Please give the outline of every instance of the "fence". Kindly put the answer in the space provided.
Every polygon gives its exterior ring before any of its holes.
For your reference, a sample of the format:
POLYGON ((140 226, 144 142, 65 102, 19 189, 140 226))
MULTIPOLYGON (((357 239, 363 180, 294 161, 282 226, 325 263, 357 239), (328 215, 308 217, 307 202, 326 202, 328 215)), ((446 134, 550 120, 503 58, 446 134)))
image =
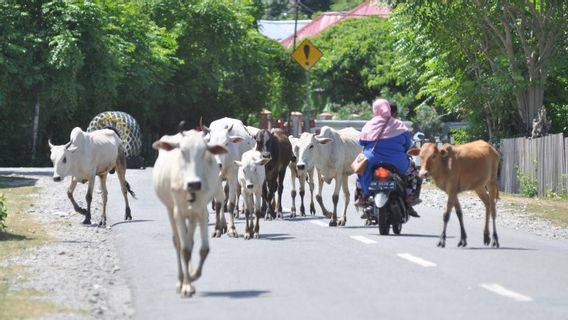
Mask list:
POLYGON ((540 138, 532 139, 523 138, 505 139, 501 140, 500 152, 502 159, 499 186, 502 191, 510 193, 520 193, 520 183, 517 170, 522 174, 537 181, 538 196, 543 196, 548 192, 562 193, 568 191, 568 138, 563 138, 563 134, 556 134, 540 138))

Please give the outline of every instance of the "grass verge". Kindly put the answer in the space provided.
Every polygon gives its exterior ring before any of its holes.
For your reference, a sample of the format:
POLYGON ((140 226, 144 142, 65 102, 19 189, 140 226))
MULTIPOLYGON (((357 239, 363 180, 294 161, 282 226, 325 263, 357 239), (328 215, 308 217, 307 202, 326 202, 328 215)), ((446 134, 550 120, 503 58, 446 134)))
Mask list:
MULTIPOLYGON (((557 225, 564 227, 568 227, 568 204, 568 200, 562 199, 534 198, 529 198, 519 195, 499 192, 500 201, 505 207, 512 208, 525 208, 529 214, 535 217, 545 219, 552 222, 557 225)), ((433 183, 424 183, 423 190, 439 190, 433 183)), ((464 195, 477 198, 477 195, 473 192, 465 192, 464 195)))
MULTIPOLYGON (((33 219, 27 212, 34 205, 34 201, 40 189, 34 186, 36 179, 7 177, 0 177, 0 190, 7 198, 6 207, 8 214, 5 224, 7 228, 0 232, 0 264, 6 265, 6 260, 22 254, 26 249, 44 244, 50 241, 48 236, 42 225, 33 219)), ((44 316, 50 313, 64 311, 59 307, 42 299, 43 293, 33 289, 15 289, 10 287, 12 283, 26 281, 28 275, 25 266, 8 264, 8 267, 0 267, 0 319, 18 319, 44 316)))

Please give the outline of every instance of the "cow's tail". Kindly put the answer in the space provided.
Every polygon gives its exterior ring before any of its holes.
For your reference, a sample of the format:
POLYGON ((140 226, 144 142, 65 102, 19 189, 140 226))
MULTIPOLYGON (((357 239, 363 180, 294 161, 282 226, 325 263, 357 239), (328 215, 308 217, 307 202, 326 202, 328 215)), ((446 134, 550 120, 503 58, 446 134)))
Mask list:
POLYGON ((127 190, 134 199, 137 199, 135 194, 132 190, 129 183, 126 181, 125 180, 126 188, 127 190))

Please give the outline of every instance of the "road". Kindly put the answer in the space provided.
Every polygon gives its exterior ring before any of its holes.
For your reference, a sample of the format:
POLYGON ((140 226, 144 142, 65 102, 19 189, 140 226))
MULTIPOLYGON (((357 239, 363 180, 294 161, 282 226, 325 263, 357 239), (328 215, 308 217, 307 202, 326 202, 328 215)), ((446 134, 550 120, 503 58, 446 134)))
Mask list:
MULTIPOLYGON (((457 248, 460 232, 455 214, 450 221, 446 249, 436 247, 442 224, 440 210, 421 205, 416 208, 422 217, 405 223, 401 236, 380 236, 377 227, 366 227, 352 205, 349 209, 347 227, 329 228, 318 207, 316 216, 280 221, 261 221, 261 239, 245 241, 242 237, 244 225, 242 219, 237 222, 238 239, 224 237, 210 240, 211 252, 205 264, 203 277, 195 283, 197 292, 191 299, 182 299, 175 291, 177 270, 170 229, 165 209, 155 196, 151 181, 152 169, 127 171, 127 178, 139 197, 131 202, 133 222, 113 224, 113 233, 133 294, 136 319, 433 319, 568 319, 568 241, 533 236, 498 225, 501 249, 484 248, 482 241, 482 221, 466 217, 465 222, 468 235, 468 248, 457 248)), ((123 210, 117 183, 111 182, 109 186, 109 213, 123 210)), ((289 182, 286 178, 283 207, 290 208, 289 182)), ((331 199, 332 187, 326 186, 323 199, 331 199)))

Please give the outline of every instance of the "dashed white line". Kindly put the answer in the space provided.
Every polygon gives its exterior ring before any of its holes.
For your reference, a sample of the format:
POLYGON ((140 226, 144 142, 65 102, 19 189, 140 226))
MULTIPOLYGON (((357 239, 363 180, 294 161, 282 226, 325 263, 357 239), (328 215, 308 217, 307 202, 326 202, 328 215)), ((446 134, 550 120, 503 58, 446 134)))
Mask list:
POLYGON ((396 255, 398 256, 409 261, 417 264, 424 267, 434 267, 437 265, 434 263, 415 256, 409 253, 400 253, 396 255))
POLYGON ((483 283, 479 285, 480 287, 495 293, 499 295, 511 298, 517 301, 524 302, 530 301, 534 300, 532 298, 505 288, 498 284, 494 283, 483 283))
POLYGON ((370 239, 364 236, 359 235, 355 235, 353 236, 349 236, 353 239, 362 242, 366 244, 373 244, 377 243, 377 241, 370 239))
POLYGON ((312 223, 322 227, 327 227, 330 225, 319 220, 311 220, 312 223))

